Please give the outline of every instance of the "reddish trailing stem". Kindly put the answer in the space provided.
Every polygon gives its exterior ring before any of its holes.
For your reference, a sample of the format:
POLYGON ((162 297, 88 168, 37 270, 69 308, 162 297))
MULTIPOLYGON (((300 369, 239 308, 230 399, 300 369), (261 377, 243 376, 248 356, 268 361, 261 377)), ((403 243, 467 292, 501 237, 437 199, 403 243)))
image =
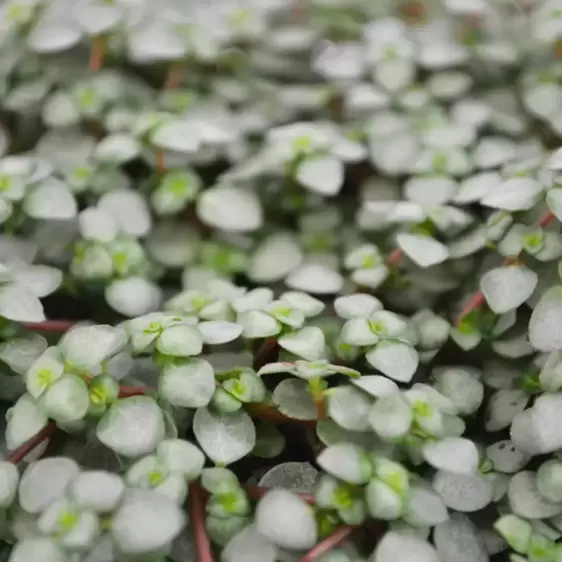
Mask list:
POLYGON ((174 90, 180 87, 181 83, 182 83, 184 67, 182 62, 175 62, 170 65, 167 73, 163 87, 164 90, 174 90))
MULTIPOLYGON (((455 326, 459 326, 464 318, 469 314, 483 305, 485 301, 485 298, 482 292, 478 291, 467 302, 455 320, 455 326)), ((536 221, 536 226, 540 227, 544 227, 554 220, 555 216, 552 212, 547 212, 536 221)), ((520 256, 515 257, 508 257, 502 265, 505 266, 517 264, 520 260, 520 256)))
POLYGON ((320 557, 324 554, 332 550, 344 542, 349 538, 356 527, 346 525, 339 528, 330 535, 324 539, 300 559, 300 562, 312 562, 320 557))
POLYGON ((136 396, 141 396, 146 394, 150 390, 148 387, 140 386, 120 386, 119 393, 119 398, 124 398, 136 396))
POLYGON ((390 254, 386 261, 386 265, 390 267, 396 264, 402 258, 403 254, 402 250, 399 248, 397 248, 390 254))
POLYGON ((107 40, 105 36, 100 35, 92 40, 92 43, 90 57, 88 67, 91 72, 98 72, 103 68, 107 44, 107 40))
POLYGON ((166 172, 166 164, 164 151, 160 149, 158 149, 156 153, 155 169, 159 175, 164 175, 166 172))
MULTIPOLYGON (((267 487, 245 485, 244 489, 249 498, 253 500, 259 500, 272 489, 267 487)), ((307 493, 301 493, 295 492, 295 494, 305 501, 310 504, 314 504, 314 495, 307 493)))
POLYGON ((57 428, 55 423, 51 421, 37 433, 20 446, 10 453, 7 458, 7 461, 17 465, 30 453, 42 443, 53 436, 57 428))
POLYGON ((210 541, 207 534, 205 522, 205 496, 198 480, 190 485, 189 496, 189 509, 190 519, 193 531, 193 536, 196 547, 198 558, 198 562, 214 562, 210 541))
POLYGON ((269 363, 275 362, 277 360, 279 352, 277 341, 274 337, 270 337, 263 342, 255 355, 253 362, 253 367, 255 371, 259 371, 263 366, 269 363))
POLYGON ((22 322, 21 325, 25 329, 51 333, 63 333, 67 331, 75 325, 78 321, 70 320, 47 320, 43 322, 22 322))

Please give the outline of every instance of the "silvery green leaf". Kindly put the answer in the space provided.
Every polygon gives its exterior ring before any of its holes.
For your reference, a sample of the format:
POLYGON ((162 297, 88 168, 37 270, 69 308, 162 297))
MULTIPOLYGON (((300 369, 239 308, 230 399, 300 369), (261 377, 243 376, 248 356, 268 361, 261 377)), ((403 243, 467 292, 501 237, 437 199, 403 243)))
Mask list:
POLYGON ((243 329, 241 325, 231 322, 209 321, 207 322, 202 322, 197 325, 197 329, 202 335, 204 343, 214 345, 224 344, 236 340, 242 333, 243 329))
POLYGON ((188 357, 197 355, 201 352, 203 345, 203 339, 199 330, 192 326, 185 324, 179 324, 166 327, 158 338, 156 343, 156 347, 162 354, 174 357, 188 357))
POLYGON ((168 546, 179 534, 185 525, 185 517, 180 507, 175 502, 161 494, 149 490, 131 489, 126 491, 124 498, 119 507, 112 518, 111 533, 118 547, 123 554, 136 555, 153 552, 168 546))
POLYGON ((402 498, 389 486, 381 481, 373 478, 367 485, 365 489, 365 497, 369 514, 374 518, 386 521, 394 520, 399 518, 403 509, 402 498))
POLYGON ((7 364, 12 370, 19 374, 26 374, 33 364, 44 352, 48 348, 47 340, 38 334, 32 333, 20 338, 15 338, 0 344, 0 360, 7 364))
POLYGON ((23 207, 25 213, 31 218, 43 220, 64 220, 76 217, 78 210, 77 203, 73 194, 66 184, 52 177, 44 180, 31 190, 24 200, 23 207))
POLYGON ((24 288, 37 297, 42 298, 52 293, 58 288, 62 281, 62 272, 56 268, 40 265, 34 265, 30 266, 18 266, 11 268, 11 278, 14 283, 24 288))
POLYGON ((156 147, 162 149, 180 153, 194 153, 199 149, 201 140, 200 136, 194 127, 191 121, 184 119, 172 119, 157 127, 150 135, 150 142, 156 147))
POLYGON ((125 490, 125 486, 121 476, 102 470, 90 470, 82 471, 72 482, 68 490, 68 494, 71 499, 77 503, 80 508, 93 511, 97 513, 108 513, 114 510, 118 503, 121 499, 125 490))
POLYGON ((319 314, 324 310, 325 305, 322 301, 311 296, 303 292, 295 291, 289 291, 282 294, 280 298, 280 302, 285 302, 293 308, 302 312, 306 318, 317 316, 319 314))
POLYGON ((347 443, 342 443, 325 448, 318 456, 317 461, 318 465, 326 472, 345 482, 359 485, 367 483, 372 475, 372 469, 371 464, 367 455, 363 450, 355 445, 347 443))
POLYGON ((376 345, 380 338, 378 334, 371 330, 371 324, 367 318, 352 318, 343 325, 340 337, 342 342, 346 344, 362 347, 376 345))
POLYGON ((117 165, 127 162, 134 159, 139 155, 141 148, 137 140, 133 137, 123 133, 116 133, 103 138, 96 147, 94 155, 97 160, 103 163, 107 163, 117 165))
POLYGON ((366 393, 376 398, 380 398, 388 396, 398 391, 399 389, 398 385, 384 376, 376 375, 364 375, 356 379, 351 379, 351 383, 359 388, 366 393))
POLYGON ((491 482, 478 474, 474 475, 464 475, 451 473, 443 471, 438 471, 433 478, 433 488, 443 499, 446 506, 457 511, 464 512, 473 512, 482 509, 490 503, 493 499, 494 489, 491 482))
POLYGON ((12 503, 16 495, 18 489, 19 475, 17 467, 12 463, 5 461, 0 461, 0 506, 4 509, 9 507, 12 503))
POLYGON ((192 261, 199 247, 200 239, 199 234, 193 229, 187 225, 169 222, 163 222, 155 226, 146 241, 146 249, 148 254, 159 263, 169 268, 179 268, 192 261))
POLYGON ((467 327, 463 326, 462 329, 458 327, 454 327, 451 331, 451 337, 459 347, 466 351, 473 349, 479 345, 482 340, 482 334, 477 329, 470 326, 467 327))
POLYGON ((438 554, 433 547, 426 541, 412 534, 401 533, 396 531, 388 531, 379 542, 371 558, 371 562, 395 562, 398 560, 407 560, 410 562, 439 562, 438 554))
POLYGON ((446 246, 440 242, 430 237, 412 234, 400 233, 396 239, 398 245, 410 259, 420 267, 425 268, 441 263, 447 260, 449 256, 448 250, 446 246))
POLYGON ((325 196, 334 196, 339 192, 343 184, 344 174, 344 166, 341 160, 331 155, 307 157, 298 167, 296 173, 296 180, 304 187, 315 193, 325 196))
POLYGON ((251 257, 248 269, 248 275, 251 280, 258 283, 271 283, 282 279, 301 263, 302 259, 302 252, 299 246, 298 241, 290 232, 280 232, 265 238, 257 247, 251 257))
MULTIPOLYGON (((6 413, 6 446, 8 451, 12 451, 24 443, 44 428, 48 421, 47 417, 39 408, 36 402, 28 394, 24 394, 18 400, 6 413)), ((42 455, 47 444, 46 442, 38 448, 32 453, 42 455)))
POLYGON ((247 189, 243 189, 227 185, 219 185, 203 191, 197 201, 197 216, 202 222, 211 227, 228 232, 254 232, 263 226, 263 211, 261 203, 255 193, 247 189))
POLYGON ((479 532, 479 529, 472 523, 468 517, 457 514, 453 514, 450 519, 436 526, 433 539, 438 554, 441 559, 450 562, 489 562, 489 557, 485 543, 479 532))
POLYGON ((464 367, 445 367, 434 374, 437 383, 436 389, 452 401, 456 407, 460 415, 470 415, 476 411, 480 406, 483 400, 484 394, 484 387, 478 378, 478 373, 464 367))
POLYGON ((115 239, 119 231, 119 226, 111 214, 104 210, 96 207, 89 207, 79 214, 78 219, 81 236, 88 240, 94 240, 102 242, 110 242, 115 239))
POLYGON ((293 354, 303 358, 309 361, 315 361, 323 358, 325 354, 325 341, 324 334, 320 328, 316 327, 306 327, 294 332, 283 336, 279 338, 278 343, 280 347, 293 354))
POLYGON ((437 176, 422 177, 414 177, 407 181, 404 186, 404 193, 406 198, 426 206, 436 207, 441 206, 450 201, 457 191, 458 187, 456 182, 452 178, 437 176))
POLYGON ((538 275, 533 271, 527 268, 514 265, 496 268, 486 273, 481 279, 480 284, 480 288, 486 298, 487 303, 493 312, 497 314, 501 314, 517 308, 531 297, 538 283, 538 275))
POLYGON ((542 498, 537 488, 537 482, 536 473, 529 471, 523 471, 514 475, 511 479, 508 491, 508 497, 511 508, 515 514, 528 519, 541 519, 551 517, 562 513, 562 503, 546 500, 542 498))
POLYGON ((7 201, 4 199, 0 199, 0 224, 3 224, 12 214, 13 210, 13 206, 11 202, 7 201))
POLYGON ((441 497, 429 488, 418 486, 412 486, 408 492, 406 502, 406 510, 404 516, 404 520, 411 525, 417 527, 432 527, 443 523, 448 520, 449 516, 446 508, 441 497))
POLYGON ((502 179, 500 174, 496 172, 481 172, 469 177, 460 184, 459 189, 452 201, 458 204, 468 204, 478 202, 489 193, 494 190, 501 183, 502 179))
POLYGON ((511 429, 511 439, 518 450, 530 456, 554 452, 562 447, 560 432, 560 414, 562 405, 560 393, 549 394, 545 393, 536 400, 534 406, 516 415, 512 422, 511 429))
POLYGON ((431 442, 426 443, 423 448, 423 454, 426 461, 437 470, 443 470, 454 473, 461 474, 476 474, 479 464, 479 455, 478 450, 473 442, 464 438, 448 437, 439 441, 431 442))
POLYGON ((544 462, 537 471, 536 480, 537 489, 543 498, 552 502, 562 502, 562 464, 557 460, 551 459, 544 462))
POLYGON ((149 280, 142 277, 130 277, 114 281, 105 289, 105 298, 109 306, 118 313, 130 318, 139 316, 156 311, 159 307, 162 300, 162 293, 160 288, 156 284, 149 280))
POLYGON ((378 299, 371 295, 363 293, 357 293, 348 295, 336 298, 334 302, 334 308, 336 313, 339 317, 347 320, 355 318, 369 318, 375 311, 382 310, 383 306, 378 299))
POLYGON ((202 359, 192 358, 177 364, 167 365, 163 370, 159 380, 159 395, 173 405, 186 408, 198 408, 208 405, 215 391, 215 378, 214 371, 210 363, 202 359))
POLYGON ((343 278, 337 270, 324 264, 312 262, 305 262, 290 272, 285 281, 287 286, 295 290, 301 291, 314 294, 333 294, 338 293, 342 289, 344 282, 343 278))
POLYGON ((40 54, 49 54, 56 53, 70 49, 80 41, 82 34, 81 30, 69 20, 54 18, 56 17, 50 17, 39 21, 33 28, 28 36, 27 43, 29 48, 33 51, 40 54))
POLYGON ((417 370, 419 359, 418 354, 414 348, 410 345, 401 341, 395 340, 386 340, 380 342, 366 353, 366 358, 369 364, 390 378, 400 382, 409 382, 417 370))
POLYGON ((132 60, 140 63, 155 62, 166 62, 181 59, 186 56, 186 46, 173 27, 173 21, 158 17, 146 20, 132 30, 128 35, 128 50, 132 60))
POLYGON ((554 187, 547 192, 546 198, 546 202, 551 212, 556 216, 558 220, 562 220, 562 189, 554 187))
POLYGON ((52 457, 36 461, 27 466, 20 480, 18 500, 22 508, 30 514, 39 514, 55 500, 62 497, 69 485, 80 472, 80 468, 72 459, 64 457, 52 457))
POLYGON ((502 515, 494 524, 494 528, 505 540, 513 550, 526 555, 533 530, 531 523, 513 514, 502 515))
POLYGON ((188 441, 181 439, 168 439, 161 442, 156 451, 156 455, 165 465, 171 471, 181 474, 189 481, 195 480, 202 472, 205 462, 205 456, 197 447, 188 441))
POLYGON ((144 237, 151 231, 152 225, 152 220, 147 202, 141 193, 127 188, 116 188, 104 194, 100 199, 97 206, 111 215, 119 226, 121 232, 134 237, 144 237))
POLYGON ((526 334, 520 334, 509 339, 493 341, 491 346, 494 352, 503 357, 514 359, 521 358, 527 356, 532 355, 535 351, 532 345, 528 340, 526 334))
POLYGON ((115 27, 119 22, 122 15, 121 10, 119 5, 108 4, 99 0, 82 0, 74 5, 72 11, 73 20, 79 24, 85 32, 92 36, 96 36, 109 31, 115 27))
POLYGON ((396 392, 387 396, 379 398, 372 407, 369 418, 371 425, 376 433, 384 440, 390 441, 404 436, 408 434, 413 418, 412 408, 409 402, 401 392, 396 392))
POLYGON ((304 380, 294 379, 286 379, 277 385, 272 395, 272 399, 281 413, 291 418, 305 420, 311 420, 316 419, 317 415, 315 403, 308 389, 308 385, 304 380))
POLYGON ((528 457, 516 449, 512 441, 508 440, 502 440, 490 445, 486 449, 486 458, 492 462, 493 468, 495 470, 504 473, 509 474, 517 472, 523 468, 529 462, 529 457, 528 457))
POLYGON ((243 328, 242 334, 244 338, 251 339, 271 337, 278 334, 281 330, 282 326, 277 320, 270 315, 262 311, 256 310, 250 310, 239 315, 237 321, 243 328))
POLYGON ((511 424, 516 415, 523 411, 527 405, 530 398, 524 391, 517 389, 502 390, 502 389, 495 392, 488 403, 487 414, 485 425, 486 431, 498 431, 507 427, 511 424))
POLYGON ((562 353, 559 351, 552 351, 543 365, 539 375, 539 379, 541 388, 548 392, 555 392, 562 388, 562 353))
POLYGON ((30 560, 40 560, 43 562, 67 562, 68 559, 65 553, 53 539, 46 537, 35 537, 31 536, 19 541, 14 547, 10 555, 9 562, 27 562, 30 560))
POLYGON ((345 429, 352 431, 365 431, 370 430, 369 415, 372 403, 367 394, 352 386, 348 385, 342 385, 331 390, 327 399, 327 411, 329 416, 339 425, 345 429))
POLYGON ((196 411, 193 421, 193 430, 199 444, 208 457, 216 463, 224 466, 233 463, 247 455, 254 448, 256 441, 256 431, 253 421, 243 409, 234 413, 223 415, 213 413, 206 408, 200 408, 196 411))
POLYGON ((317 526, 312 508, 300 497, 285 490, 274 490, 267 493, 259 502, 256 508, 255 519, 258 532, 275 545, 292 550, 305 550, 313 547, 317 541, 317 526))
POLYGON ((317 484, 319 473, 309 462, 283 462, 268 470, 261 478, 258 483, 259 486, 270 488, 281 488, 299 492, 312 492, 317 484))
POLYGON ((373 78, 377 82, 387 90, 391 92, 395 92, 404 88, 413 82, 415 75, 416 65, 410 58, 392 58, 382 60, 376 63, 374 67, 373 78))
POLYGON ((41 322, 45 320, 45 317, 42 304, 37 297, 23 287, 12 285, 5 285, 0 288, 0 317, 17 322, 41 322))
POLYGON ((532 345, 540 351, 548 352, 562 349, 562 324, 559 319, 562 318, 562 286, 554 286, 544 292, 532 313, 529 325, 529 339, 532 345))
POLYGON ((223 562, 275 562, 277 558, 277 548, 268 540, 259 533, 255 525, 248 525, 235 535, 226 545, 222 553, 222 558, 223 562))
POLYGON ((134 457, 151 452, 165 437, 165 423, 162 411, 158 405, 153 399, 146 396, 136 396, 122 399, 111 405, 97 425, 96 434, 99 440, 116 453, 128 457, 134 457))
POLYGON ((42 109, 42 119, 48 127, 57 128, 70 127, 76 125, 80 122, 80 112, 72 96, 66 92, 59 91, 53 93, 46 99, 42 109))
POLYGON ((516 211, 529 210, 534 206, 543 190, 542 185, 534 179, 517 177, 506 180, 481 199, 481 204, 488 207, 510 211, 516 211))
POLYGON ((94 325, 92 326, 77 326, 66 333, 59 343, 58 347, 68 369, 86 373, 91 369, 120 351, 126 343, 126 336, 123 330, 119 328, 114 328, 108 325, 94 325))
POLYGON ((72 375, 67 375, 60 378, 47 388, 40 401, 40 407, 48 417, 60 423, 69 423, 78 421, 84 418, 88 410, 90 399, 87 385, 82 378, 72 375))

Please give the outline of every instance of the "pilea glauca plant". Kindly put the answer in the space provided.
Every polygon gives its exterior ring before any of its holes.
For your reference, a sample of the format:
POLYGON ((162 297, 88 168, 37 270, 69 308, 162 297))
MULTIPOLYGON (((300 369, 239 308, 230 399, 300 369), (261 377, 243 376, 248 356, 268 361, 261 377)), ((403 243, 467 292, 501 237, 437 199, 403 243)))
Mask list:
POLYGON ((19 562, 562 562, 562 0, 4 0, 0 7, 0 415, 0 560, 19 562))

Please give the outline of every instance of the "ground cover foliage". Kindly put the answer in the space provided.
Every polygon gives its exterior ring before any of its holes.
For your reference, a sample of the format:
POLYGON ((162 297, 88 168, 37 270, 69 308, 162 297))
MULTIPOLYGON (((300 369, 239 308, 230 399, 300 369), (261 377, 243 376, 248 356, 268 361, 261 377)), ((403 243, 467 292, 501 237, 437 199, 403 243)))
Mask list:
POLYGON ((0 443, 0 557, 11 562, 331 562, 562 562, 562 148, 562 2, 558 0, 271 0, 206 2, 162 0, 6 0, 0 7, 0 389, 4 439, 0 443))

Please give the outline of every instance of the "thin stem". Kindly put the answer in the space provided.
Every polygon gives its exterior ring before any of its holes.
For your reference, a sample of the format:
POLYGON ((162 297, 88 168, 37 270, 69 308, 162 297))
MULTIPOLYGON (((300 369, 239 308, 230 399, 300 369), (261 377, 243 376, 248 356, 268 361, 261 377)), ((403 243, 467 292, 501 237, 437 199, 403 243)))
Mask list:
POLYGON ((39 331, 51 333, 63 333, 67 331, 75 325, 78 321, 70 320, 47 320, 42 322, 22 322, 21 326, 26 329, 39 331))
POLYGON ((324 539, 308 552, 300 559, 300 562, 312 562, 320 557, 324 554, 332 550, 344 542, 349 538, 356 527, 346 525, 339 528, 330 535, 324 539))
POLYGON ((51 421, 37 433, 9 454, 7 458, 7 461, 13 464, 18 464, 30 453, 46 440, 53 436, 57 428, 55 423, 51 421))
POLYGON ((164 90, 174 90, 179 88, 182 82, 183 76, 184 67, 183 62, 174 62, 169 66, 168 70, 163 87, 164 90))
POLYGON ((273 406, 265 404, 248 404, 246 407, 246 411, 253 417, 265 420, 281 423, 292 423, 304 426, 314 426, 318 420, 302 420, 296 419, 286 416, 280 412, 273 406))
MULTIPOLYGON (((271 490, 271 488, 257 486, 245 485, 244 489, 249 498, 255 500, 259 500, 271 490)), ((315 502, 313 494, 305 493, 301 493, 295 492, 299 497, 305 501, 310 504, 314 504, 315 502)))
POLYGON ((327 417, 325 400, 323 395, 322 395, 314 399, 316 409, 317 419, 320 420, 324 419, 327 417))
POLYGON ((102 35, 95 37, 92 41, 90 56, 88 67, 91 72, 98 72, 103 68, 107 44, 107 38, 102 35))
POLYGON ((291 12, 291 18, 293 23, 298 25, 306 23, 308 16, 309 12, 309 8, 308 4, 309 0, 293 0, 293 6, 291 12))
POLYGON ((145 395, 150 389, 144 386, 120 386, 119 393, 119 398, 125 398, 129 397, 145 395))
POLYGON ((386 261, 386 265, 390 267, 391 266, 395 265, 398 261, 400 261, 403 255, 403 251, 399 248, 397 248, 390 254, 386 261))
POLYGON ((158 149, 156 153, 155 169, 159 175, 164 175, 166 172, 166 162, 164 150, 158 149))
POLYGON ((197 480, 190 485, 189 496, 189 507, 190 519, 193 531, 193 536, 196 547, 198 562, 214 562, 211 547, 210 541, 207 534, 205 522, 205 497, 202 488, 197 480))
MULTIPOLYGON (((466 316, 475 310, 481 307, 485 302, 485 298, 482 292, 478 291, 469 299, 455 320, 455 326, 458 327, 466 316)), ((555 216, 552 212, 549 211, 540 217, 535 224, 539 227, 544 227, 554 220, 555 216)), ((507 266, 517 264, 519 264, 521 260, 521 253, 517 256, 512 256, 505 259, 502 266, 507 266)))
POLYGON ((270 337, 265 340, 261 345, 254 357, 253 363, 253 367, 255 371, 259 371, 263 366, 269 363, 275 362, 277 360, 279 352, 277 341, 274 337, 270 337))

